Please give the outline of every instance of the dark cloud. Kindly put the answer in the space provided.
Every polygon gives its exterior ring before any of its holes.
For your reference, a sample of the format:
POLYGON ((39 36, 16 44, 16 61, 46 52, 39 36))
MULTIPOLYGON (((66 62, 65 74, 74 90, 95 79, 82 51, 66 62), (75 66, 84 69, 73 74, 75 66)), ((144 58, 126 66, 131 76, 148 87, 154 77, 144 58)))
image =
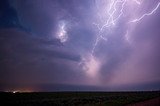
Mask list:
POLYGON ((1 29, 3 27, 20 27, 20 25, 16 10, 12 7, 10 5, 8 1, 9 0, 1 0, 0 3, 0 25, 1 29))
POLYGON ((40 79, 46 80, 50 82, 49 79, 53 81, 58 79, 52 78, 59 75, 54 73, 56 73, 56 72, 60 73, 60 78, 65 75, 68 76, 67 75, 66 73, 64 74, 62 70, 68 70, 69 76, 71 76, 71 74, 69 70, 71 70, 68 65, 72 63, 73 64, 74 64, 79 61, 80 61, 80 56, 77 54, 72 53, 71 51, 67 51, 65 50, 63 45, 61 43, 61 46, 57 40, 56 40, 49 41, 47 41, 43 39, 39 39, 31 36, 27 33, 22 31, 20 31, 17 29, 1 29, 0 32, 1 37, 0 41, 2 46, 1 47, 1 56, 0 54, 1 60, 1 72, 3 73, 1 77, 1 83, 12 83, 12 81, 16 83, 17 82, 18 83, 39 82, 40 79), (51 49, 46 47, 51 46, 51 49), (67 62, 69 63, 65 64, 65 61, 67 62), (7 78, 6 80, 6 76, 8 76, 7 78), (45 78, 47 79, 42 79, 45 78))

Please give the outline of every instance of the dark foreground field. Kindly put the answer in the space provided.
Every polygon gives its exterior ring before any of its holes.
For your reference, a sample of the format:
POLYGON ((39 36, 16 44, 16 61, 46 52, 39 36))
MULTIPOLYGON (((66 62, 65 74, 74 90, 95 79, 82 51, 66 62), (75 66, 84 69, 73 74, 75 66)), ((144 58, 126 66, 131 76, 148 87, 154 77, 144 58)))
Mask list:
POLYGON ((0 93, 1 102, 0 103, 1 106, 7 106, 5 105, 14 106, 122 106, 148 100, 151 99, 160 97, 160 91, 155 91, 153 92, 52 92, 28 93, 0 93))

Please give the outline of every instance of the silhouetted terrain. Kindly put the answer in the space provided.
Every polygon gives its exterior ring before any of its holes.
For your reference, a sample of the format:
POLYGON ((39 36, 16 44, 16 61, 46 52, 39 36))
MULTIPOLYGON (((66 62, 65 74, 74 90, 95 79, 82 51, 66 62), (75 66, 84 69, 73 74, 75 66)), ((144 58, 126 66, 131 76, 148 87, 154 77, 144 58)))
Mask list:
POLYGON ((111 106, 121 106, 129 104, 131 104, 142 101, 147 100, 154 98, 160 97, 160 91, 154 91, 150 92, 42 92, 24 93, 10 93, 4 92, 0 93, 1 103, 2 104, 8 105, 13 106, 11 105, 20 106, 78 106, 76 105, 80 106, 84 105, 89 106, 87 105, 96 106, 94 105, 101 106, 106 106, 104 105, 111 106))

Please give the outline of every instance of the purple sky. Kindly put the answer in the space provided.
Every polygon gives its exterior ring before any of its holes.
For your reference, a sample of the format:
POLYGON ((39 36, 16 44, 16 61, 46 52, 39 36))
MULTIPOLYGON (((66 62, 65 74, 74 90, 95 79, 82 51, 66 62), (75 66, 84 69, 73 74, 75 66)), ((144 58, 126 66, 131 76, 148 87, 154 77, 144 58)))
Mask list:
POLYGON ((66 90, 147 90, 160 90, 160 35, 160 0, 13 0, 1 0, 0 3, 0 60, 0 90, 6 90, 27 89, 47 91, 66 90))

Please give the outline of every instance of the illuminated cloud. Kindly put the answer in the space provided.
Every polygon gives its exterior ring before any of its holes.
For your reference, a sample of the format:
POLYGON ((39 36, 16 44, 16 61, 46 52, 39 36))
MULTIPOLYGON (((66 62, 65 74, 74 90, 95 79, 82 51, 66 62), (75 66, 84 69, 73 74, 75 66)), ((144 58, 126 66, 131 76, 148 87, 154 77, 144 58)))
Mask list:
POLYGON ((58 28, 57 39, 59 39, 61 43, 63 43, 67 41, 68 40, 67 27, 66 22, 64 21, 60 21, 58 25, 58 28))
POLYGON ((79 64, 82 68, 88 78, 89 82, 89 84, 93 84, 94 85, 99 84, 99 73, 101 65, 100 61, 95 57, 94 56, 89 54, 90 55, 85 56, 87 57, 82 58, 82 60, 79 64))
POLYGON ((83 70, 85 70, 87 75, 91 77, 95 77, 98 76, 98 72, 100 68, 100 62, 96 59, 97 58, 93 56, 92 55, 88 56, 87 57, 82 59, 82 65, 84 61, 84 65, 82 66, 83 70))

